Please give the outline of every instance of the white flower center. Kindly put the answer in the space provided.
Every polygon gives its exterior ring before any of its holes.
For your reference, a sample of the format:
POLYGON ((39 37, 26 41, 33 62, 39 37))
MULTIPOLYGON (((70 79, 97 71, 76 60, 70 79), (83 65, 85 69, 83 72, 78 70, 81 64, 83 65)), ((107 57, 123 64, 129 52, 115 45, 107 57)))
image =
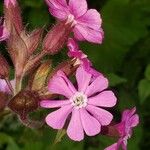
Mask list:
POLYGON ((77 20, 76 22, 74 15, 70 14, 69 14, 67 18, 67 20, 66 24, 71 24, 72 27, 76 25, 77 24, 77 20))
POLYGON ((70 100, 73 106, 78 109, 84 107, 86 107, 87 103, 87 96, 81 92, 76 92, 72 98, 70 100))

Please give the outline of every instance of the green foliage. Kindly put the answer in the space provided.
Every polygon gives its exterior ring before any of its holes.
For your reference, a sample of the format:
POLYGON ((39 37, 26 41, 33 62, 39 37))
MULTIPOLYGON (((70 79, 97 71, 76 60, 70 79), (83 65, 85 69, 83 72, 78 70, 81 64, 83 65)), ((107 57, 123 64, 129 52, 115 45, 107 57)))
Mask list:
POLYGON ((7 146, 6 150, 20 150, 18 146, 14 140, 13 137, 10 136, 4 133, 0 133, 0 150, 2 148, 3 144, 7 144, 7 146))
POLYGON ((148 65, 145 72, 145 79, 142 79, 139 83, 138 88, 141 105, 150 95, 150 65, 148 65))
POLYGON ((120 84, 127 82, 128 81, 124 78, 117 75, 113 73, 111 73, 107 75, 108 78, 110 82, 109 86, 110 85, 112 87, 114 87, 120 84))

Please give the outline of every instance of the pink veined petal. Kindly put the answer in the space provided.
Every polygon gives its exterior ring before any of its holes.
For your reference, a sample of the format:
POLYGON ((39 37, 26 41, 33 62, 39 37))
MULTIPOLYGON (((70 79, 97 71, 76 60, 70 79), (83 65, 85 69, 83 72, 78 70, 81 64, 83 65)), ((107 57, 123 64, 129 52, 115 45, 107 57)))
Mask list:
POLYGON ((69 38, 67 43, 67 47, 68 47, 70 51, 78 51, 79 49, 79 47, 75 40, 71 38, 69 38))
POLYGON ((69 50, 68 55, 71 59, 72 57, 80 59, 82 55, 81 51, 70 51, 69 50))
POLYGON ((102 73, 98 72, 98 71, 91 67, 90 67, 88 71, 92 76, 92 78, 91 82, 93 82, 97 77, 102 76, 103 76, 102 73))
POLYGON ((104 36, 104 33, 102 29, 97 29, 99 30, 92 29, 87 26, 85 26, 81 24, 77 24, 74 29, 75 30, 73 30, 75 34, 74 35, 76 39, 80 40, 84 40, 84 39, 90 42, 95 43, 101 44, 104 36), (80 35, 79 37, 77 36, 80 35))
POLYGON ((112 91, 104 91, 102 92, 96 96, 89 98, 88 99, 88 104, 95 105, 95 106, 108 107, 112 107, 116 105, 117 99, 112 91))
POLYGON ((76 89, 73 88, 73 85, 71 83, 64 74, 64 73, 60 71, 55 75, 54 76, 50 81, 48 87, 49 91, 53 93, 63 95, 68 98, 69 98, 73 95, 75 91, 72 91, 76 89))
POLYGON ((57 9, 55 9, 49 8, 49 12, 52 13, 50 14, 60 20, 65 20, 67 17, 67 13, 64 11, 57 9))
POLYGON ((99 134, 101 130, 101 126, 99 122, 84 109, 80 109, 80 113, 81 117, 82 125, 85 132, 88 136, 93 136, 98 134, 98 132, 99 134))
POLYGON ((40 106, 44 108, 55 108, 63 106, 68 104, 71 102, 68 100, 43 100, 40 102, 40 106))
POLYGON ((71 13, 76 17, 74 18, 77 18, 81 16, 86 13, 87 9, 87 1, 85 0, 69 0, 69 5, 71 13))
POLYGON ((62 20, 66 19, 69 13, 67 4, 66 0, 46 0, 47 5, 49 6, 49 10, 52 15, 61 20, 62 20))
POLYGON ((102 20, 100 14, 97 10, 93 9, 89 9, 84 15, 77 19, 78 23, 88 27, 96 30, 100 29, 102 22, 102 20))
POLYGON ((85 70, 83 67, 84 66, 81 66, 77 69, 76 74, 76 78, 78 85, 78 91, 80 91, 85 92, 85 91, 89 84, 91 79, 91 74, 90 74, 86 71, 85 70))
POLYGON ((45 120, 46 120, 46 123, 51 127, 55 129, 62 129, 64 125, 69 114, 71 113, 72 109, 71 105, 68 105, 64 106, 61 108, 51 113, 47 116, 45 120))
POLYGON ((64 72, 60 71, 58 72, 59 76, 60 76, 64 79, 68 86, 70 90, 74 93, 76 92, 76 90, 74 86, 71 82, 66 76, 64 72))
POLYGON ((66 0, 45 0, 45 1, 49 7, 53 9, 57 9, 66 10, 68 6, 66 0))
POLYGON ((106 78, 102 75, 101 75, 96 78, 95 79, 87 88, 85 92, 85 93, 88 97, 98 92, 100 92, 104 90, 108 87, 108 79, 106 78))
POLYGON ((122 116, 122 121, 128 120, 128 119, 132 117, 132 116, 136 111, 136 107, 135 107, 131 109, 127 109, 123 111, 122 116))
POLYGON ((76 29, 76 25, 73 30, 74 35, 75 39, 80 41, 84 41, 85 39, 78 29, 77 27, 76 29))
POLYGON ((107 111, 103 109, 90 105, 89 104, 86 108, 100 123, 101 125, 106 126, 104 125, 109 125, 111 122, 113 118, 113 115, 107 111))
POLYGON ((136 114, 132 116, 129 121, 130 122, 130 126, 133 127, 137 126, 139 123, 139 115, 136 114))
POLYGON ((126 134, 126 130, 125 132, 126 129, 125 126, 125 122, 121 122, 117 124, 116 123, 115 127, 119 133, 120 137, 122 137, 126 134))
POLYGON ((117 147, 117 143, 115 143, 106 148, 103 150, 118 150, 117 147))
POLYGON ((127 150, 127 142, 126 144, 123 140, 121 144, 123 150, 127 150))
POLYGON ((91 64, 92 65, 89 59, 88 58, 85 58, 81 59, 81 60, 83 64, 84 69, 89 73, 91 72, 89 72, 90 68, 91 64))
POLYGON ((84 133, 81 121, 80 114, 78 109, 74 109, 72 112, 72 116, 68 127, 67 130, 67 134, 72 140, 76 141, 80 141, 84 139, 84 133))

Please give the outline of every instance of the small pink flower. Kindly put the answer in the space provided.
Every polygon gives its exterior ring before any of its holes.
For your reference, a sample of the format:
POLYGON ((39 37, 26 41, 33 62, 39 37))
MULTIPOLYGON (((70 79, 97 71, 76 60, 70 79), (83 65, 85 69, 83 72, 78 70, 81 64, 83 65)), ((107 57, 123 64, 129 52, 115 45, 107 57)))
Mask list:
POLYGON ((88 59, 86 54, 85 54, 80 50, 79 49, 78 45, 74 39, 70 38, 69 37, 67 45, 69 49, 68 56, 71 58, 76 58, 80 65, 81 63, 84 67, 85 69, 86 67, 87 71, 92 64, 89 59, 88 59))
POLYGON ((2 20, 2 18, 0 18, 0 41, 3 41, 7 39, 9 35, 9 34, 2 20))
POLYGON ((139 123, 139 118, 138 114, 135 114, 136 110, 135 106, 133 109, 129 110, 125 110, 122 115, 122 118, 121 123, 120 123, 116 125, 115 124, 117 131, 118 129, 119 135, 120 133, 120 138, 117 143, 115 143, 112 145, 106 148, 105 150, 119 150, 119 149, 121 146, 123 150, 127 150, 127 141, 130 137, 131 139, 133 127, 136 127, 139 123))
POLYGON ((108 87, 108 80, 103 76, 98 76, 95 80, 91 82, 92 76, 92 75, 85 71, 83 67, 81 66, 77 69, 76 74, 76 78, 78 86, 78 91, 74 86, 68 79, 62 71, 58 71, 56 75, 50 80, 49 85, 49 91, 53 93, 58 94, 65 96, 64 100, 44 100, 40 102, 41 107, 48 108, 59 108, 59 109, 49 114, 46 118, 46 123, 51 127, 55 129, 62 129, 67 121, 71 117, 67 130, 67 133, 69 137, 73 140, 77 141, 81 141, 84 137, 84 132, 89 136, 93 136, 101 132, 101 126, 109 125, 113 118, 112 114, 100 107, 113 107, 116 103, 116 98, 113 92, 112 91, 108 91, 104 90, 108 87))
POLYGON ((68 4, 66 0, 46 0, 47 5, 48 3, 50 13, 58 19, 62 21, 67 19, 70 22, 74 21, 73 22, 73 26, 74 26, 73 30, 75 38, 81 41, 86 40, 90 42, 97 43, 102 43, 103 35, 104 34, 102 29, 101 26, 102 22, 101 17, 98 11, 94 9, 89 9, 88 11, 88 8, 86 0, 69 0, 68 4))
POLYGON ((88 58, 86 54, 84 54, 80 49, 79 51, 79 47, 77 43, 74 39, 70 38, 69 37, 67 45, 69 50, 68 55, 70 58, 74 58, 77 59, 77 63, 83 66, 86 71, 93 75, 94 79, 95 78, 101 75, 101 73, 100 73, 94 69, 92 68, 92 64, 91 62, 88 58))

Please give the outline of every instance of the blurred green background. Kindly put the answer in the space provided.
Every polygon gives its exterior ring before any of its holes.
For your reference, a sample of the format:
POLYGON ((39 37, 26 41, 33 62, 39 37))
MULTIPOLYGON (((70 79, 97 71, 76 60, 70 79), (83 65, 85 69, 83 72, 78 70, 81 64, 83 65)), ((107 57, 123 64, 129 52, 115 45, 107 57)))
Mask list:
MULTIPOLYGON (((96 45, 89 43, 81 43, 80 45, 85 52, 86 52, 93 63, 95 68, 104 73, 110 80, 110 86, 114 91, 118 98, 118 104, 113 112, 114 116, 118 118, 120 112, 124 109, 136 106, 140 117, 140 125, 135 130, 133 137, 129 140, 128 147, 129 150, 138 150, 142 149, 146 150, 150 149, 150 103, 149 105, 150 97, 150 0, 88 0, 89 6, 91 8, 95 8, 100 12, 103 19, 103 28, 105 32, 105 38, 102 45, 96 45)), ((0 150, 49 150, 52 142, 54 139, 54 135, 56 132, 47 127, 41 130, 34 130, 23 127, 15 117, 8 116, 4 118, 0 118, 0 150)), ((47 27, 54 24, 54 19, 48 12, 47 6, 45 5, 44 0, 20 0, 24 22, 29 30, 44 25, 47 27)), ((55 149, 62 150, 102 150, 115 141, 111 138, 107 138, 104 136, 99 135, 95 137, 86 137, 84 141, 79 143, 70 141, 66 136, 62 141, 55 149)), ((54 56, 57 63, 64 59, 64 54, 62 51, 61 54, 54 56)), ((6 56, 5 46, 1 44, 0 51, 6 56)), ((3 0, 0 3, 0 14, 3 15, 3 0)))

